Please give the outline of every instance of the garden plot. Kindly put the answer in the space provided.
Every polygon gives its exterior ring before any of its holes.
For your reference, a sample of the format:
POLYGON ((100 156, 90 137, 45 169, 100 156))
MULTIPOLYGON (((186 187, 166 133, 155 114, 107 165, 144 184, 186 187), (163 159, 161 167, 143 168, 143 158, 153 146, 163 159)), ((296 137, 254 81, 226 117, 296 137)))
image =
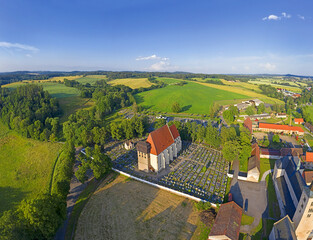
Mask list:
POLYGON ((223 158, 221 152, 204 146, 188 142, 183 142, 183 149, 178 157, 172 161, 166 171, 160 174, 152 173, 145 173, 137 170, 137 153, 135 149, 127 150, 123 147, 123 143, 119 143, 113 144, 105 148, 105 153, 111 157, 114 168, 151 182, 168 187, 181 192, 189 194, 196 197, 216 203, 222 203, 225 194, 227 182, 228 163, 223 158))

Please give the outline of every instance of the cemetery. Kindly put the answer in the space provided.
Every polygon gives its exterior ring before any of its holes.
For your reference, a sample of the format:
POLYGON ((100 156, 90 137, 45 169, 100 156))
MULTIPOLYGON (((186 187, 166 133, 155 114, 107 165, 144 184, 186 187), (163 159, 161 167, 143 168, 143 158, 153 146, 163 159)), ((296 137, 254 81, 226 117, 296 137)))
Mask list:
POLYGON ((145 180, 154 183, 194 196, 213 203, 222 203, 223 201, 227 185, 227 173, 229 169, 229 163, 223 159, 221 152, 203 145, 184 141, 182 143, 182 150, 177 158, 172 161, 167 168, 158 173, 148 173, 138 170, 137 161, 137 153, 135 149, 125 150, 123 142, 113 144, 105 148, 105 154, 108 154, 112 160, 114 168, 134 176, 145 180))

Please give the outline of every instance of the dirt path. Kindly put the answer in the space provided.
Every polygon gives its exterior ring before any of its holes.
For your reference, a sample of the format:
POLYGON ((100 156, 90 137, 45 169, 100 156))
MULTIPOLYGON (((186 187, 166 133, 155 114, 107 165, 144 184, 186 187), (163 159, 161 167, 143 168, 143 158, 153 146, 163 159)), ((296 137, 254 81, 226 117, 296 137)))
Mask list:
MULTIPOLYGON (((67 197, 67 217, 62 226, 58 231, 55 236, 55 240, 64 240, 69 219, 74 206, 79 196, 86 187, 88 184, 93 178, 92 172, 90 170, 88 173, 87 171, 88 180, 83 184, 79 182, 75 175, 76 174, 73 174, 70 184, 70 189, 69 193, 67 197)), ((79 161, 76 161, 74 167, 74 173, 78 170, 78 167, 80 163, 79 161)))

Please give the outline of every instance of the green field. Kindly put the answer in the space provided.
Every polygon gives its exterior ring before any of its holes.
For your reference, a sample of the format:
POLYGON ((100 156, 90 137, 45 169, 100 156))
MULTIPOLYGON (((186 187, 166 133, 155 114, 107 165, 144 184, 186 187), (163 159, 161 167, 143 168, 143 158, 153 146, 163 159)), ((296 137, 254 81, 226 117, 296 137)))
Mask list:
MULTIPOLYGON (((38 85, 42 85, 44 89, 50 93, 52 97, 61 98, 68 97, 79 96, 80 92, 78 89, 72 87, 68 87, 63 84, 48 82, 44 82, 46 83, 37 83, 38 85)), ((17 84, 18 83, 4 85, 3 87, 8 87, 6 88, 14 89, 22 85, 29 84, 20 82, 17 84)))
POLYGON ((63 144, 42 142, 22 137, 11 131, 0 122, 0 202, 0 216, 5 211, 16 207, 22 200, 36 195, 40 193, 48 191, 52 174, 52 170, 62 145, 63 144))
POLYGON ((147 109, 155 111, 168 112, 172 112, 171 108, 173 103, 176 101, 180 104, 182 108, 182 112, 189 113, 208 114, 210 106, 212 105, 214 101, 224 100, 243 99, 247 99, 248 96, 237 93, 230 92, 209 87, 204 86, 197 83, 189 82, 187 84, 182 86, 172 85, 162 88, 140 93, 135 95, 137 103, 147 109))

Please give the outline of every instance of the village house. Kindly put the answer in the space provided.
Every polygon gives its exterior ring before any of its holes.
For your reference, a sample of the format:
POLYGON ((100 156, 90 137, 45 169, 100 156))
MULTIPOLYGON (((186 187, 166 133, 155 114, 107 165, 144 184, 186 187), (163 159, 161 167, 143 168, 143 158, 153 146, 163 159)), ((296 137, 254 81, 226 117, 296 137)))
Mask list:
POLYGON ((276 113, 276 117, 279 118, 287 118, 287 117, 286 113, 276 113))
POLYGON ((148 172, 150 171, 154 172, 158 172, 161 170, 166 168, 173 159, 177 157, 177 154, 181 151, 182 147, 182 143, 181 138, 177 129, 175 125, 169 126, 164 124, 164 126, 150 133, 146 141, 142 141, 138 142, 136 146, 138 158, 138 169, 148 172))
POLYGON ((294 120, 295 124, 303 124, 304 122, 303 118, 295 118, 294 120))
POLYGON ((233 201, 229 202, 221 205, 210 233, 208 239, 209 240, 235 240, 239 239, 239 235, 241 223, 242 213, 242 208, 239 206, 233 201))
POLYGON ((255 129, 260 131, 267 132, 281 133, 290 134, 296 134, 302 136, 304 135, 304 132, 302 128, 301 127, 284 125, 276 124, 263 123, 259 123, 258 128, 255 129))
POLYGON ((304 168, 313 170, 313 152, 306 152, 306 155, 302 157, 303 163, 304 168))

